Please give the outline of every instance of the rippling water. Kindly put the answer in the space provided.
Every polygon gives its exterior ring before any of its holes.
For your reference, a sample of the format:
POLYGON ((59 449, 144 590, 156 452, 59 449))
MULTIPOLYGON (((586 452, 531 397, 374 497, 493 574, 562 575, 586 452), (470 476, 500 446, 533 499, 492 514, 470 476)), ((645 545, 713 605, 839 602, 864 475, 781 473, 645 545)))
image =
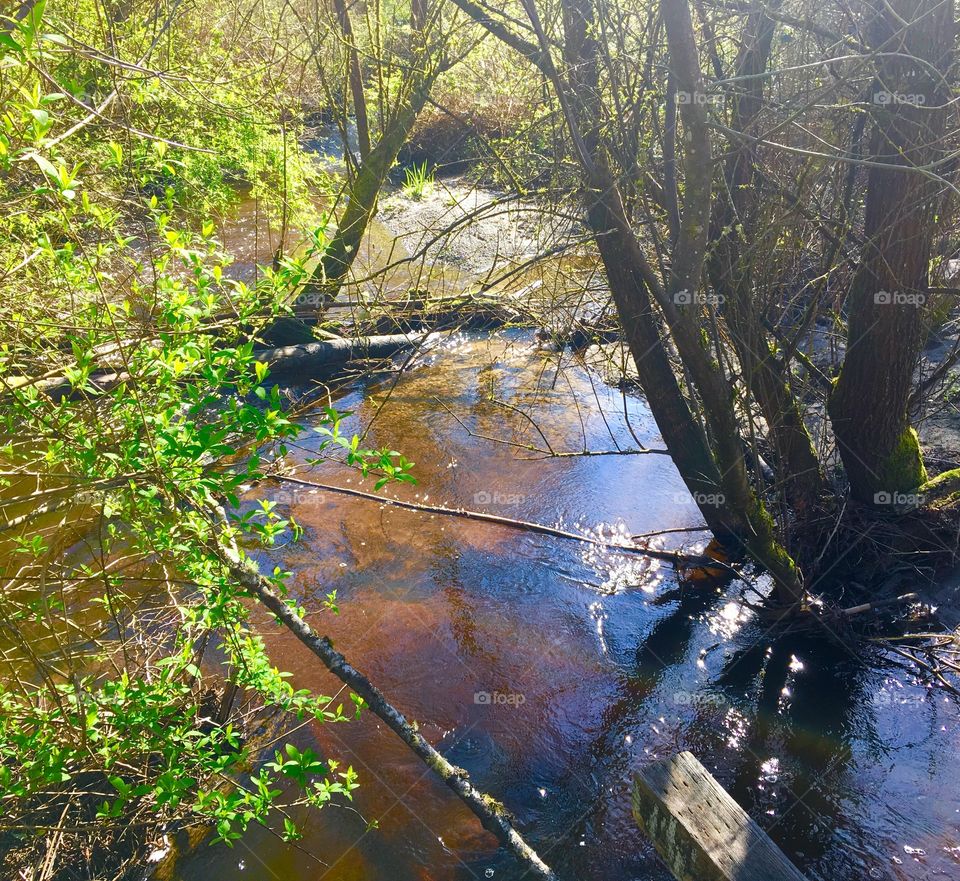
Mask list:
MULTIPOLYGON (((350 661, 364 671, 446 756, 513 811, 525 836, 562 878, 613 881, 669 878, 629 815, 631 776, 650 759, 684 749, 691 749, 812 880, 960 878, 960 803, 957 707, 919 683, 879 650, 864 664, 841 648, 794 638, 768 646, 764 626, 739 604, 739 587, 699 581, 681 585, 671 567, 562 539, 288 486, 273 495, 306 528, 303 540, 262 557, 294 571, 292 587, 310 610, 330 590, 337 590, 341 615, 312 616, 350 661)), ((555 355, 537 351, 529 334, 510 332, 491 337, 453 337, 402 377, 373 378, 343 394, 336 406, 352 412, 348 429, 369 428, 368 444, 390 446, 416 462, 417 488, 401 488, 403 498, 463 507, 607 536, 699 525, 699 515, 666 455, 620 455, 539 459, 521 445, 544 446, 538 431, 506 403, 529 414, 557 452, 662 446, 642 398, 624 396, 569 360, 558 375, 555 355)), ((519 878, 518 866, 447 789, 370 713, 354 724, 306 727, 293 738, 359 769, 362 784, 351 807, 298 816, 306 837, 294 847, 256 829, 232 849, 202 845, 176 867, 179 881, 274 879, 397 881, 424 879, 519 878)), ((332 694, 339 686, 295 640, 277 631, 270 648, 296 684, 332 694)), ((357 476, 333 465, 311 470, 309 478, 357 487, 357 476)), ((675 533, 659 538, 660 547, 696 546, 703 533, 675 533)), ((304 462, 312 452, 308 444, 291 454, 304 462)))

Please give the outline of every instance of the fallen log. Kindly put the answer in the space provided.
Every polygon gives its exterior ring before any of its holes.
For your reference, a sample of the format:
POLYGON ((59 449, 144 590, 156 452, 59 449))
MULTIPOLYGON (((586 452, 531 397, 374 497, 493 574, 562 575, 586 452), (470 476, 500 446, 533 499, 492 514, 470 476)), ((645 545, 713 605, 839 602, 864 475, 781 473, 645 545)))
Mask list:
POLYGON ((633 793, 633 814, 638 824, 651 840, 667 867, 678 881, 807 881, 764 832, 730 796, 690 752, 682 753, 646 766, 635 778, 633 793))
POLYGON ((461 295, 452 297, 411 299, 403 301, 385 301, 378 304, 373 316, 372 330, 377 333, 384 333, 400 331, 417 332, 460 329, 489 330, 524 320, 516 305, 497 298, 461 295))
MULTIPOLYGON (((341 366, 354 360, 369 359, 375 360, 388 358, 402 350, 416 345, 425 339, 426 334, 395 334, 386 336, 372 336, 353 339, 339 339, 278 347, 257 352, 256 357, 270 366, 271 376, 299 372, 307 374, 341 366)), ((24 377, 9 377, 4 382, 7 393, 30 386, 36 387, 39 392, 57 401, 69 396, 81 396, 89 394, 102 394, 131 379, 130 373, 110 370, 100 370, 89 375, 86 389, 76 389, 65 376, 47 376, 35 379, 24 377)))
POLYGON ((319 341, 270 349, 257 353, 257 359, 268 364, 272 376, 301 372, 307 374, 361 359, 375 360, 388 358, 400 351, 418 344, 425 339, 426 334, 393 334, 353 339, 319 341))

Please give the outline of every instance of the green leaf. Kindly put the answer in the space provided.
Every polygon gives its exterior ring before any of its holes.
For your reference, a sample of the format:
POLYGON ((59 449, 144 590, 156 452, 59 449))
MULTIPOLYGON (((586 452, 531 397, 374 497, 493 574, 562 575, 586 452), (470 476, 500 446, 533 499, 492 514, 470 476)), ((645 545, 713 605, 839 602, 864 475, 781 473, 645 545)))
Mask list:
POLYGON ((47 176, 56 180, 58 177, 58 172, 55 166, 48 160, 44 157, 36 153, 31 153, 30 156, 34 161, 47 176))
POLYGON ((302 838, 302 834, 298 830, 294 822, 289 818, 284 818, 284 826, 283 841, 292 841, 302 838))

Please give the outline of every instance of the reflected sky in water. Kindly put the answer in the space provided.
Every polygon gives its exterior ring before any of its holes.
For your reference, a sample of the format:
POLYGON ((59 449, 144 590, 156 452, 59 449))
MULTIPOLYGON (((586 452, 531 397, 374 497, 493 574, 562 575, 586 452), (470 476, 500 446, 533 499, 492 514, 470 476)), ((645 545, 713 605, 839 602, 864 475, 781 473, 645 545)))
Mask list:
MULTIPOLYGON (((483 523, 389 508, 373 502, 285 487, 279 502, 306 530, 302 541, 263 555, 261 562, 293 570, 292 590, 310 610, 328 591, 337 590, 341 614, 314 614, 315 624, 409 716, 432 743, 514 813, 524 834, 561 878, 666 881, 668 876, 629 815, 631 775, 653 758, 689 748, 814 881, 960 878, 960 801, 957 710, 953 703, 916 682, 879 650, 865 665, 839 647, 792 638, 768 645, 767 626, 740 602, 738 586, 702 581, 681 584, 670 566, 624 553, 483 523)), ((399 380, 376 378, 344 395, 337 407, 352 412, 347 428, 369 427, 368 444, 395 448, 415 462, 419 486, 396 489, 396 495, 560 526, 604 539, 700 523, 698 512, 666 455, 538 459, 518 444, 541 446, 540 433, 511 406, 527 413, 557 451, 662 446, 643 400, 606 386, 569 359, 558 375, 555 355, 537 351, 530 334, 508 331, 492 338, 456 337, 399 380)), ((174 875, 182 881, 292 878, 335 881, 413 881, 417 879, 517 879, 519 869, 469 813, 377 719, 367 713, 359 723, 302 729, 294 739, 358 768, 362 785, 352 806, 296 817, 306 830, 298 849, 256 830, 232 850, 204 845, 180 862, 174 875)), ((340 686, 292 639, 275 630, 269 645, 280 666, 294 673, 294 684, 334 694, 340 686)), ((705 535, 681 532, 659 538, 658 547, 702 547, 705 535)), ((332 464, 307 475, 328 482, 359 481, 332 464)), ((312 452, 309 439, 291 458, 304 462, 312 452)))

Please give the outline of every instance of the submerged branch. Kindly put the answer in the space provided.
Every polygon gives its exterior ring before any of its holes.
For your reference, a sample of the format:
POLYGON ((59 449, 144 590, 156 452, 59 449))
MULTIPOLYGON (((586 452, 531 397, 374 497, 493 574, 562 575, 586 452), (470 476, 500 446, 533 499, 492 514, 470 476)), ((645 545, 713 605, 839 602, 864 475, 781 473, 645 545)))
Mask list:
MULTIPOLYGON (((329 492, 352 496, 403 509, 462 518, 479 521, 585 543, 611 550, 637 554, 669 562, 677 566, 702 565, 718 566, 718 561, 711 557, 610 542, 574 533, 537 523, 462 509, 403 501, 356 489, 309 481, 286 475, 274 474, 266 478, 329 492)), ((732 573, 739 575, 734 569, 729 568, 732 573)))
POLYGON ((351 688, 384 723, 394 731, 427 766, 432 769, 478 818, 485 829, 490 832, 525 865, 532 876, 547 881, 556 881, 556 876, 514 828, 504 807, 490 796, 477 790, 472 784, 466 771, 452 764, 435 749, 367 677, 347 662, 346 658, 336 650, 328 637, 317 635, 310 627, 275 591, 268 580, 261 576, 251 565, 228 551, 230 571, 239 583, 280 619, 296 638, 318 658, 331 673, 351 688))

